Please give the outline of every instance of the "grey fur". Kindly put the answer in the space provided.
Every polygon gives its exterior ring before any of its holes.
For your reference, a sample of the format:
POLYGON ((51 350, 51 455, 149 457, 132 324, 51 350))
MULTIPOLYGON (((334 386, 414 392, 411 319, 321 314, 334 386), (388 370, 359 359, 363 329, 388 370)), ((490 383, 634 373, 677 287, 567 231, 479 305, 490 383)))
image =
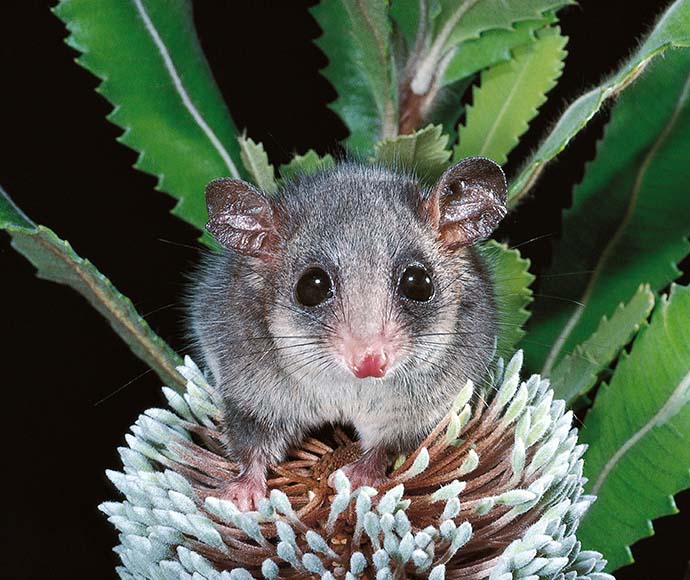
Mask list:
POLYGON ((486 375, 496 340, 496 317, 488 271, 473 248, 443 249, 437 234, 420 214, 421 203, 431 195, 411 176, 379 167, 345 162, 329 170, 291 182, 270 199, 279 223, 279 241, 270 260, 238 255, 230 251, 206 257, 191 293, 189 308, 192 335, 222 397, 225 409, 225 434, 229 451, 245 466, 257 461, 265 464, 280 461, 289 445, 298 442, 308 430, 333 422, 353 423, 365 449, 383 448, 389 452, 406 452, 417 446, 448 409, 458 390, 469 378, 479 383, 486 375), (399 337, 401 360, 384 379, 357 379, 334 358, 328 342, 333 329, 344 321, 357 329, 377 327, 386 316, 397 320, 404 330, 399 337), (327 270, 335 283, 335 297, 328 303, 308 309, 297 304, 292 293, 301 271, 315 263, 327 270), (414 303, 399 296, 395 287, 404 268, 415 261, 424 264, 432 271, 436 292, 429 303, 414 303))

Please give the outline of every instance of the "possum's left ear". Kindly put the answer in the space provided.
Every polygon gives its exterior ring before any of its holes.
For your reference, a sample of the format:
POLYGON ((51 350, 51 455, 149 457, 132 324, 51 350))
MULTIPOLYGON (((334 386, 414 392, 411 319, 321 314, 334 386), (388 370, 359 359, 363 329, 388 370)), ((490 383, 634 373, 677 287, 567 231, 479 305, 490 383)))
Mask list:
POLYGON ((500 166, 487 158, 473 157, 462 160, 445 171, 435 186, 430 196, 422 204, 423 217, 438 231, 439 239, 445 247, 452 249, 470 245, 489 236, 507 212, 506 206, 507 186, 505 176, 500 166))
POLYGON ((237 179, 221 178, 210 182, 206 188, 206 197, 209 219, 206 228, 222 246, 241 254, 268 259, 275 248, 277 237, 277 220, 270 202, 265 194, 244 181, 237 179))

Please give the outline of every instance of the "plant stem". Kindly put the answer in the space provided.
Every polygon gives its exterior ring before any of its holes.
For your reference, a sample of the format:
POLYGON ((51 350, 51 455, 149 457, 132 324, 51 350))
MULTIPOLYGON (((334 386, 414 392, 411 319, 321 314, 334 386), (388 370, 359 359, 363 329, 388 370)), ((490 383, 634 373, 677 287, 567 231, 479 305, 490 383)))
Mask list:
MULTIPOLYGON (((449 38, 461 17, 479 1, 477 0, 465 0, 457 8, 445 24, 428 50, 425 57, 418 56, 420 52, 427 43, 428 28, 420 26, 415 46, 415 50, 408 67, 410 69, 400 90, 401 98, 398 132, 402 134, 411 134, 420 127, 429 108, 440 88, 440 80, 455 52, 455 47, 448 49, 447 44, 449 38)), ((420 19, 426 20, 426 10, 422 11, 424 2, 420 2, 420 19)))

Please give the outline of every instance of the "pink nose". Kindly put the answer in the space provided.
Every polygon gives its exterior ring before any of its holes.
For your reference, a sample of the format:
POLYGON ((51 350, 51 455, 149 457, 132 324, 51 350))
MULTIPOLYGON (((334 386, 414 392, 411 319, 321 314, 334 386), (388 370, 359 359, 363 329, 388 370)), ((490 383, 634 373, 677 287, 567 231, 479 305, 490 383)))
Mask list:
POLYGON ((359 361, 352 366, 353 374, 359 379, 370 377, 381 378, 386 375, 388 361, 386 355, 382 353, 380 354, 367 354, 359 361))

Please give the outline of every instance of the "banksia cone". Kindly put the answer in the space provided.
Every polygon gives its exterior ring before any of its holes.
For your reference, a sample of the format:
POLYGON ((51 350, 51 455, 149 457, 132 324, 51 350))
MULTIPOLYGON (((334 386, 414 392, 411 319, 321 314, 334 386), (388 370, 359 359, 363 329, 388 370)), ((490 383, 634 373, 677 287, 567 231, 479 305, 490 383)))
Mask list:
POLYGON ((408 578, 452 579, 611 580, 611 576, 601 571, 606 563, 598 552, 582 551, 575 535, 579 521, 595 498, 583 494, 582 455, 584 451, 563 401, 554 401, 548 382, 535 375, 523 382, 519 376, 523 356, 518 352, 503 370, 500 361, 491 391, 481 391, 468 382, 460 391, 452 409, 414 453, 397 461, 387 483, 377 490, 366 486, 353 491, 346 476, 338 468, 359 456, 358 445, 341 429, 307 440, 269 473, 269 494, 256 513, 240 513, 231 502, 214 497, 214 490, 238 471, 223 455, 217 428, 220 415, 213 391, 189 357, 179 370, 188 381, 185 394, 163 388, 171 410, 151 409, 142 414, 126 437, 128 446, 120 449, 125 471, 107 473, 126 499, 100 505, 120 534, 117 549, 123 565, 117 569, 122 578, 229 578, 235 580, 286 578, 361 579, 382 580, 408 578), (328 485, 329 475, 335 471, 335 490, 328 485))

